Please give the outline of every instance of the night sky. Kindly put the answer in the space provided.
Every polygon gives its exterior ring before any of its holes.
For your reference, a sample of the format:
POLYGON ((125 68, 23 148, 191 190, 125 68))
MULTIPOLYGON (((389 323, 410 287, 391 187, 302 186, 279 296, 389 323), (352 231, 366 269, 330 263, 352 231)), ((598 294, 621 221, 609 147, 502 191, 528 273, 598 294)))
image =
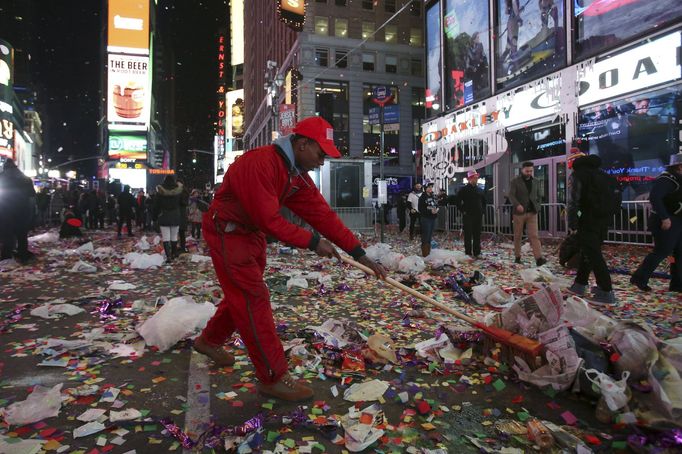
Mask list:
MULTIPOLYGON (((32 87, 37 93, 37 108, 43 121, 44 141, 43 154, 52 158, 53 164, 101 154, 98 141, 97 124, 99 120, 100 77, 105 57, 100 55, 101 41, 104 37, 102 30, 102 18, 106 11, 105 4, 97 0, 3 0, 0 4, 0 36, 22 51, 30 53, 31 59, 25 71, 17 71, 15 85, 32 87)), ((190 148, 211 150, 213 142, 212 116, 215 102, 216 75, 215 66, 215 36, 219 29, 226 27, 228 7, 226 0, 183 1, 158 0, 159 30, 164 30, 168 46, 172 46, 175 54, 175 75, 176 79, 175 110, 178 162, 185 161, 184 166, 191 166, 192 156, 183 151, 190 148)), ((90 176, 96 172, 96 160, 82 162, 77 168, 80 173, 90 176)), ((212 164, 212 156, 198 156, 199 166, 212 164)))

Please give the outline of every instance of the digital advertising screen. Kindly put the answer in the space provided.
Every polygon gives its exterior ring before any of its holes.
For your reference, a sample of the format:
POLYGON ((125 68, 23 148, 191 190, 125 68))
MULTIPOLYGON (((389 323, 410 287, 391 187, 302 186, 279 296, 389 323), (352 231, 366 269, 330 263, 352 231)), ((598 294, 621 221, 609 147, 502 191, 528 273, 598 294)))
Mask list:
POLYGON ((489 46, 489 8, 488 3, 477 0, 446 0, 445 13, 443 19, 443 26, 445 41, 445 111, 467 105, 490 95, 489 64, 490 51, 489 46))
POLYGON ((679 0, 574 0, 574 17, 577 36, 576 41, 576 54, 578 58, 586 58, 594 55, 608 47, 612 47, 639 35, 682 17, 682 8, 679 0))
POLYGON ((566 60, 564 4, 562 0, 497 0, 497 18, 498 28, 496 36, 496 82, 499 88, 503 88, 522 83, 551 72, 563 66, 566 60))
POLYGON ((112 52, 144 54, 149 54, 149 4, 150 0, 108 0, 108 32, 107 51, 112 52))
POLYGON ((441 36, 442 30, 441 25, 440 0, 426 10, 426 52, 427 56, 426 75, 426 87, 425 100, 427 111, 427 116, 432 116, 437 114, 442 106, 441 60, 441 51, 442 45, 441 36))
POLYGON ((668 165, 670 156, 678 151, 680 130, 679 117, 682 100, 682 95, 679 88, 668 88, 595 106, 581 111, 579 117, 578 134, 582 141, 581 148, 588 153, 600 155, 602 162, 602 168, 617 179, 623 185, 623 200, 646 200, 653 181, 668 165))
POLYGON ((133 129, 146 130, 150 119, 151 90, 149 78, 150 70, 149 57, 114 54, 108 54, 108 106, 107 110, 110 129, 112 124, 127 126, 127 129, 133 129))
POLYGON ((109 137, 109 146, 108 153, 109 159, 116 160, 147 160, 147 136, 141 136, 118 134, 111 133, 109 137))

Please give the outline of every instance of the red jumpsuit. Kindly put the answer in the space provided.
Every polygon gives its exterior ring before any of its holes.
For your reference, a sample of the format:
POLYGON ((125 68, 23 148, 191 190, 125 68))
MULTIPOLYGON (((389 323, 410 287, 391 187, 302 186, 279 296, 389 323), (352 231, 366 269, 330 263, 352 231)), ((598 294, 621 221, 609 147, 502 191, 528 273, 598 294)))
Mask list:
POLYGON ((356 258, 365 255, 358 240, 331 209, 306 172, 300 175, 283 151, 272 145, 248 151, 231 165, 209 209, 203 216, 203 231, 224 296, 215 314, 208 323, 202 334, 203 339, 213 346, 222 346, 237 329, 246 346, 258 378, 264 384, 276 383, 289 368, 282 345, 276 331, 267 288, 263 276, 266 260, 266 235, 272 236, 284 243, 298 247, 315 249, 320 236, 289 222, 281 216, 280 209, 284 205, 303 219, 321 234, 356 258))

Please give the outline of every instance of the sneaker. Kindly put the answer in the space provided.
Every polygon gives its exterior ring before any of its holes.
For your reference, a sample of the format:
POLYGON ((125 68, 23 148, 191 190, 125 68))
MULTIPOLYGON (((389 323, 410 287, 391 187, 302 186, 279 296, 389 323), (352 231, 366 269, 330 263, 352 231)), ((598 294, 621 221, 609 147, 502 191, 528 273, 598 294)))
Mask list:
POLYGON ((583 285, 576 282, 574 282, 568 289, 567 287, 567 291, 575 295, 582 297, 584 297, 587 291, 587 285, 583 285))
POLYGON ((521 257, 516 257, 515 259, 515 263, 517 264, 521 264, 522 263, 521 261, 521 257))
POLYGON ((214 361, 214 363, 220 367, 232 366, 235 362, 235 359, 233 355, 227 352, 220 346, 216 347, 211 345, 204 340, 203 337, 200 336, 194 340, 193 346, 194 350, 202 354, 207 356, 214 361))
POLYGON ((285 373, 280 379, 279 381, 273 384, 259 384, 258 389, 260 393, 288 401, 301 401, 310 399, 314 395, 312 388, 309 387, 294 379, 289 373, 285 373))
POLYGON ((613 305, 618 304, 614 294, 613 290, 609 291, 605 291, 596 286, 591 289, 592 296, 588 300, 588 302, 597 305, 613 305))
POLYGON ((536 266, 539 267, 544 265, 548 262, 547 261, 545 258, 541 257, 537 259, 536 260, 536 266))
POLYGON ((634 276, 630 278, 630 283, 635 286, 640 290, 644 292, 649 292, 653 289, 652 288, 646 284, 640 281, 634 276))

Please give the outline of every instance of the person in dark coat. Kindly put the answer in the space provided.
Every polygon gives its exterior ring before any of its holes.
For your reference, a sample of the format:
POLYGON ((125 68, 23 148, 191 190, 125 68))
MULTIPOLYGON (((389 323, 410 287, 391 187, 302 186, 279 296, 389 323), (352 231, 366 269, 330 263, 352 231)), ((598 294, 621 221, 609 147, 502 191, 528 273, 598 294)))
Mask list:
POLYGON ((596 205, 592 202, 597 195, 590 188, 590 182, 598 178, 597 174, 602 163, 598 155, 587 155, 575 159, 573 166, 573 171, 569 179, 569 191, 570 195, 567 207, 569 234, 577 233, 581 254, 581 258, 574 282, 568 291, 580 296, 586 296, 590 273, 594 273, 597 286, 592 288, 592 295, 588 302, 595 304, 613 305, 617 303, 613 290, 611 277, 601 249, 608 232, 609 217, 589 207, 596 205))
POLYGON ((47 187, 43 187, 39 192, 36 197, 36 201, 38 216, 38 222, 41 226, 47 224, 49 225, 49 211, 51 196, 47 187))
POLYGON ((430 254, 432 237, 439 208, 437 199, 433 192, 434 183, 427 183, 425 192, 419 197, 418 208, 420 219, 421 229, 420 233, 421 237, 421 244, 422 256, 425 257, 430 254))
POLYGON ((463 223, 465 254, 478 258, 481 253, 481 240, 482 222, 485 211, 485 197, 482 190, 477 185, 479 176, 478 172, 474 170, 470 170, 467 174, 467 184, 460 188, 455 197, 455 203, 458 208, 463 214, 463 223))
POLYGON ((11 258, 16 243, 16 250, 15 259, 21 263, 26 263, 35 256, 28 250, 28 233, 33 226, 36 208, 36 195, 32 181, 19 170, 12 159, 7 159, 3 166, 3 171, 0 175, 0 242, 2 242, 1 259, 11 258))
POLYGON ((671 281, 668 290, 676 292, 682 292, 682 153, 670 156, 670 164, 664 172, 657 177, 650 192, 649 197, 652 208, 649 224, 654 241, 654 250, 647 255, 642 263, 632 276, 630 282, 642 291, 651 291, 648 282, 654 271, 663 260, 673 254, 674 261, 671 266, 671 281))
POLYGON ((156 197, 154 201, 154 209, 155 217, 160 227, 167 263, 170 263, 177 256, 177 249, 178 233, 182 219, 181 218, 181 200, 184 187, 181 183, 177 182, 174 175, 167 175, 162 184, 156 187, 156 197))
POLYGON ((128 232, 128 236, 134 236, 132 229, 132 220, 134 216, 134 209, 136 202, 134 197, 130 192, 130 186, 125 185, 122 192, 117 196, 118 212, 117 238, 121 238, 122 225, 125 221, 128 232))

